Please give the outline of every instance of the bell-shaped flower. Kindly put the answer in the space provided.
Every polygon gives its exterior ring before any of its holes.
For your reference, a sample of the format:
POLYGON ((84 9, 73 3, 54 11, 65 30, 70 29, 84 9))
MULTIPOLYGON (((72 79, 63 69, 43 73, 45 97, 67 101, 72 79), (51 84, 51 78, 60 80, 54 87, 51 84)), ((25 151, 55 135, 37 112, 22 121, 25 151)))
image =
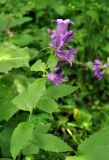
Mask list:
POLYGON ((61 51, 57 52, 57 56, 61 59, 60 60, 69 62, 72 67, 72 62, 73 62, 75 58, 75 54, 77 53, 77 50, 73 48, 69 47, 71 48, 68 50, 59 50, 61 51))
POLYGON ((65 35, 67 31, 68 26, 71 22, 71 20, 69 19, 63 20, 61 19, 57 19, 56 22, 57 22, 56 33, 59 34, 65 35))
POLYGON ((71 39, 73 36, 73 30, 69 31, 67 31, 68 25, 70 22, 71 24, 71 20, 67 19, 66 20, 58 19, 56 21, 57 25, 56 28, 56 33, 55 33, 49 29, 48 28, 48 33, 49 33, 51 37, 51 41, 50 41, 49 45, 55 49, 55 51, 58 51, 64 47, 65 43, 67 43, 69 39, 71 39))
POLYGON ((64 72, 62 72, 60 71, 61 65, 58 65, 54 70, 53 72, 48 73, 47 77, 48 79, 49 80, 56 85, 58 85, 65 81, 66 81, 64 76, 64 72))

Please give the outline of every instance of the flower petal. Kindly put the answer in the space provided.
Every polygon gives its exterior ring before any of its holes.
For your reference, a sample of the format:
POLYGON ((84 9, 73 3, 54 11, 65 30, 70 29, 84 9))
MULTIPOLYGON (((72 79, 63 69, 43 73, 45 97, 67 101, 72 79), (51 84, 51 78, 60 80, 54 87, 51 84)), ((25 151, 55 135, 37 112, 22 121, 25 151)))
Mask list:
POLYGON ((57 55, 62 61, 66 61, 70 63, 71 66, 72 64, 72 63, 74 60, 74 55, 77 51, 75 49, 71 48, 70 50, 63 50, 58 52, 57 55))
POLYGON ((57 25, 56 30, 57 34, 63 34, 64 35, 66 33, 67 29, 69 23, 71 23, 71 20, 69 19, 64 20, 60 19, 57 19, 57 25))
POLYGON ((69 39, 73 38, 73 30, 72 30, 68 32, 67 31, 63 39, 64 43, 66 43, 69 39))
POLYGON ((50 81, 56 85, 58 85, 62 83, 64 81, 66 81, 64 77, 64 72, 60 72, 60 68, 63 64, 64 63, 59 63, 56 68, 55 68, 53 72, 49 73, 48 73, 47 77, 50 81))

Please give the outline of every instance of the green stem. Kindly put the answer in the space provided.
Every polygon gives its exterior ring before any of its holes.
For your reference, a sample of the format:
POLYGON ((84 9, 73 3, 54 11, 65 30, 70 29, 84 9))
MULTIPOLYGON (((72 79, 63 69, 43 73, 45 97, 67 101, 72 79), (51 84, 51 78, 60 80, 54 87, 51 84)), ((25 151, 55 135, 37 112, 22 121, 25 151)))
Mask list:
POLYGON ((30 114, 28 118, 28 120, 29 122, 32 116, 33 110, 32 111, 31 109, 30 114))

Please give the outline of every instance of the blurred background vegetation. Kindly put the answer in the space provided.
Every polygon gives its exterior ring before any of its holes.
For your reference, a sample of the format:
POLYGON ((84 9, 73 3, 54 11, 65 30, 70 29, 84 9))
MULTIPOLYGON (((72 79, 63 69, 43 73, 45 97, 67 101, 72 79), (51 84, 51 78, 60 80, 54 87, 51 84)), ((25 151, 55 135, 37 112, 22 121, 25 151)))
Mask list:
MULTIPOLYGON (((88 62, 93 62, 94 58, 99 58, 101 61, 106 62, 109 55, 109 0, 41 0, 0 0, 0 46, 5 45, 7 46, 7 51, 10 50, 11 45, 13 44, 21 48, 26 46, 31 57, 30 64, 31 65, 39 58, 45 61, 48 56, 47 51, 48 44, 50 39, 47 30, 49 28, 55 29, 55 26, 52 20, 56 20, 58 18, 66 19, 67 18, 71 19, 75 23, 69 27, 74 29, 74 40, 71 41, 70 44, 75 47, 78 51, 75 62, 71 68, 67 65, 64 69, 65 73, 68 78, 68 83, 76 85, 79 89, 72 95, 63 99, 59 99, 58 103, 60 107, 60 113, 53 113, 53 119, 49 119, 52 123, 50 133, 60 136, 71 146, 72 146, 74 150, 73 155, 77 149, 77 147, 81 142, 83 140, 91 134, 102 127, 109 122, 109 75, 104 76, 103 80, 99 80, 94 77, 92 71, 80 63, 84 64, 88 62)), ((13 72, 9 72, 8 74, 4 75, 1 74, 0 83, 0 101, 3 94, 7 99, 12 99, 17 93, 22 91, 35 77, 40 77, 40 73, 36 74, 31 73, 29 69, 24 67, 23 69, 13 70, 13 72)), ((41 160, 45 159, 49 160, 63 157, 63 154, 44 153, 44 150, 43 154, 39 154, 36 158, 41 160), (42 157, 39 155, 43 155, 42 157)), ((1 155, 9 155, 7 150, 8 146, 4 145, 6 141, 5 135, 9 132, 7 127, 2 133, 0 137, 4 138, 1 144, 2 148, 1 155)), ((19 113, 15 116, 16 122, 21 121, 27 115, 23 115, 19 118, 19 113)), ((1 122, 1 131, 4 125, 8 125, 4 122, 1 122)), ((47 114, 42 114, 43 118, 48 119, 47 114)), ((8 121, 9 124, 11 124, 13 118, 8 121)), ((16 124, 12 124, 12 129, 14 125, 16 124)))

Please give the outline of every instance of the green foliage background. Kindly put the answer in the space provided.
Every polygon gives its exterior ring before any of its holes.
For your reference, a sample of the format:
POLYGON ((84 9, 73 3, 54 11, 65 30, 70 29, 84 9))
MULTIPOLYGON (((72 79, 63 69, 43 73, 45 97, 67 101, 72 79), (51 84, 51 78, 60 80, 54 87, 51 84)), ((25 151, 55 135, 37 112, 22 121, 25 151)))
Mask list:
MULTIPOLYGON (((0 0, 0 158, 15 158, 29 160, 74 160, 94 160, 105 160, 109 159, 102 156, 94 156, 100 152, 88 152, 87 149, 89 146, 98 145, 104 146, 106 142, 101 140, 108 137, 108 126, 106 131, 97 132, 96 135, 99 140, 96 145, 94 138, 82 145, 82 141, 89 137, 109 123, 109 77, 108 73, 104 76, 103 80, 100 81, 94 77, 90 64, 96 57, 105 62, 108 60, 109 54, 109 1, 107 0, 27 0, 0 0), (66 76, 68 77, 68 81, 57 88, 47 81, 47 90, 45 87, 46 80, 44 78, 40 80, 42 72, 44 72, 46 68, 46 61, 49 65, 52 71, 57 62, 56 57, 49 57, 49 51, 48 44, 50 40, 47 30, 49 28, 55 29, 55 25, 52 21, 58 18, 64 19, 69 18, 75 22, 69 27, 74 29, 74 40, 70 41, 70 45, 74 46, 78 51, 76 59, 71 68, 67 65, 63 68, 66 76), (22 140, 23 147, 20 143, 19 146, 16 141, 20 139, 22 135, 27 138, 22 140), (80 64, 88 64, 88 68, 80 64), (61 137, 67 144, 63 144, 64 142, 60 140, 61 137), (70 151, 63 153, 54 153, 59 152, 70 151), (40 89, 35 91, 35 87, 40 89), (77 152, 78 157, 74 157, 77 152), (14 134, 11 142, 12 133, 14 134), (22 129, 25 125, 25 131, 22 129), (32 139, 34 134, 35 140, 32 139), (101 134, 105 132, 105 136, 101 134), (41 139, 43 143, 40 144, 41 139), (38 95, 35 98, 34 95, 38 95), (28 144, 25 142, 29 141, 28 144), (58 144, 56 149, 57 142, 58 144)), ((109 157, 107 149, 102 147, 101 151, 109 157)), ((108 142, 107 146, 109 146, 109 139, 108 142)))

